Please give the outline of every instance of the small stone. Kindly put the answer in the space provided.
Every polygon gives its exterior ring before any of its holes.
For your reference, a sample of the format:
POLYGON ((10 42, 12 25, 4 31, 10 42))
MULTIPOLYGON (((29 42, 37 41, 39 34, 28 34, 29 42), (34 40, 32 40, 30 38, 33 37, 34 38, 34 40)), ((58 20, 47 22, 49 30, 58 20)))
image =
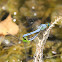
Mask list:
POLYGON ((20 61, 19 58, 18 61, 20 61))
POLYGON ((6 9, 4 5, 2 8, 4 11, 6 9))
POLYGON ((62 55, 61 58, 62 60, 62 55))
POLYGON ((30 23, 33 24, 33 22, 30 23))
POLYGON ((14 16, 15 15, 18 13, 14 12, 14 16))
POLYGON ((37 16, 37 13, 34 13, 34 16, 37 16))
POLYGON ((10 42, 7 40, 5 40, 5 43, 8 45, 10 42))
POLYGON ((62 24, 62 21, 61 22, 62 24))
POLYGON ((15 50, 16 50, 16 48, 12 49, 15 50))
POLYGON ((13 19, 14 23, 16 20, 17 19, 13 19))
POLYGON ((22 41, 17 42, 20 44, 21 42, 22 41))
POLYGON ((15 60, 12 61, 15 62, 15 60))
POLYGON ((59 26, 60 29, 62 26, 59 26))
POLYGON ((8 60, 4 62, 9 62, 9 60, 8 60))
POLYGON ((32 5, 32 9, 35 9, 34 5, 33 7, 32 5))
POLYGON ((58 54, 54 51, 52 51, 53 54, 58 54))

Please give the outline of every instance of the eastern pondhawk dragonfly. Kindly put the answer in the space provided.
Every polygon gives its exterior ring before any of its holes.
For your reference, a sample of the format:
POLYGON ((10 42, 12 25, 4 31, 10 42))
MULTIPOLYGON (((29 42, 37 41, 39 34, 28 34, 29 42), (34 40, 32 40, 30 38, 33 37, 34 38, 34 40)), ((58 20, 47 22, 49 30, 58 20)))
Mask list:
POLYGON ((38 29, 34 31, 23 35, 23 42, 26 42, 31 41, 35 39, 39 33, 39 32, 44 30, 51 24, 49 23, 47 24, 41 24, 38 28, 38 29), (27 36, 29 36, 33 34, 36 34, 34 33, 38 33, 31 38, 27 39, 27 36))

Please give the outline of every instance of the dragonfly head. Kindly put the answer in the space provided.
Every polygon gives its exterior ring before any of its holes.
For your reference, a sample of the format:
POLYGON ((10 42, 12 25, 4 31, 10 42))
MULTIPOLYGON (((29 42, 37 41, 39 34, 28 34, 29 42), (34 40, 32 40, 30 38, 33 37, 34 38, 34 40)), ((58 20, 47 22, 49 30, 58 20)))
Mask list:
POLYGON ((47 27, 51 26, 50 25, 50 23, 47 23, 47 27))
POLYGON ((23 37, 23 42, 31 42, 26 38, 28 37, 23 37))

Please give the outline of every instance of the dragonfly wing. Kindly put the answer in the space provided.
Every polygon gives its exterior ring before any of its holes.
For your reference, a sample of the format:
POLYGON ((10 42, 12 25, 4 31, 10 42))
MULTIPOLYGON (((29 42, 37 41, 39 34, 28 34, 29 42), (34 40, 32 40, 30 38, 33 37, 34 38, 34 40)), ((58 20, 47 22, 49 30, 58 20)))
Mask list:
POLYGON ((38 29, 34 31, 23 35, 23 37, 25 37, 31 35, 35 33, 40 32, 40 29, 38 29))
POLYGON ((39 33, 39 31, 36 35, 31 38, 27 39, 31 41, 35 39, 39 33))
POLYGON ((41 24, 39 27, 40 30, 43 30, 47 28, 47 25, 45 24, 41 24))

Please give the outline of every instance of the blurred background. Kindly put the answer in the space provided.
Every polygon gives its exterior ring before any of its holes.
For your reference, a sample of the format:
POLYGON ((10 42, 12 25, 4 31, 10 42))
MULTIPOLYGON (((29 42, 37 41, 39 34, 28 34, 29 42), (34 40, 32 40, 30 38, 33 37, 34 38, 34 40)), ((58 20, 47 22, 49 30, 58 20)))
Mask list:
MULTIPOLYGON (((33 57, 35 53, 36 48, 36 44, 38 40, 36 40, 36 38, 32 41, 29 43, 23 43, 23 35, 27 33, 31 32, 37 29, 40 24, 53 23, 57 17, 62 16, 62 0, 0 0, 0 32, 1 30, 0 35, 0 62, 33 62, 33 57), (7 35, 10 34, 12 35, 7 35), (9 33, 6 33, 7 32, 9 33)), ((60 20, 51 31, 48 39, 44 48, 44 52, 43 57, 44 62, 62 62, 62 20, 60 20)), ((45 30, 43 31, 41 31, 41 34, 40 32, 38 36, 41 40, 42 36, 42 35, 45 30)))

